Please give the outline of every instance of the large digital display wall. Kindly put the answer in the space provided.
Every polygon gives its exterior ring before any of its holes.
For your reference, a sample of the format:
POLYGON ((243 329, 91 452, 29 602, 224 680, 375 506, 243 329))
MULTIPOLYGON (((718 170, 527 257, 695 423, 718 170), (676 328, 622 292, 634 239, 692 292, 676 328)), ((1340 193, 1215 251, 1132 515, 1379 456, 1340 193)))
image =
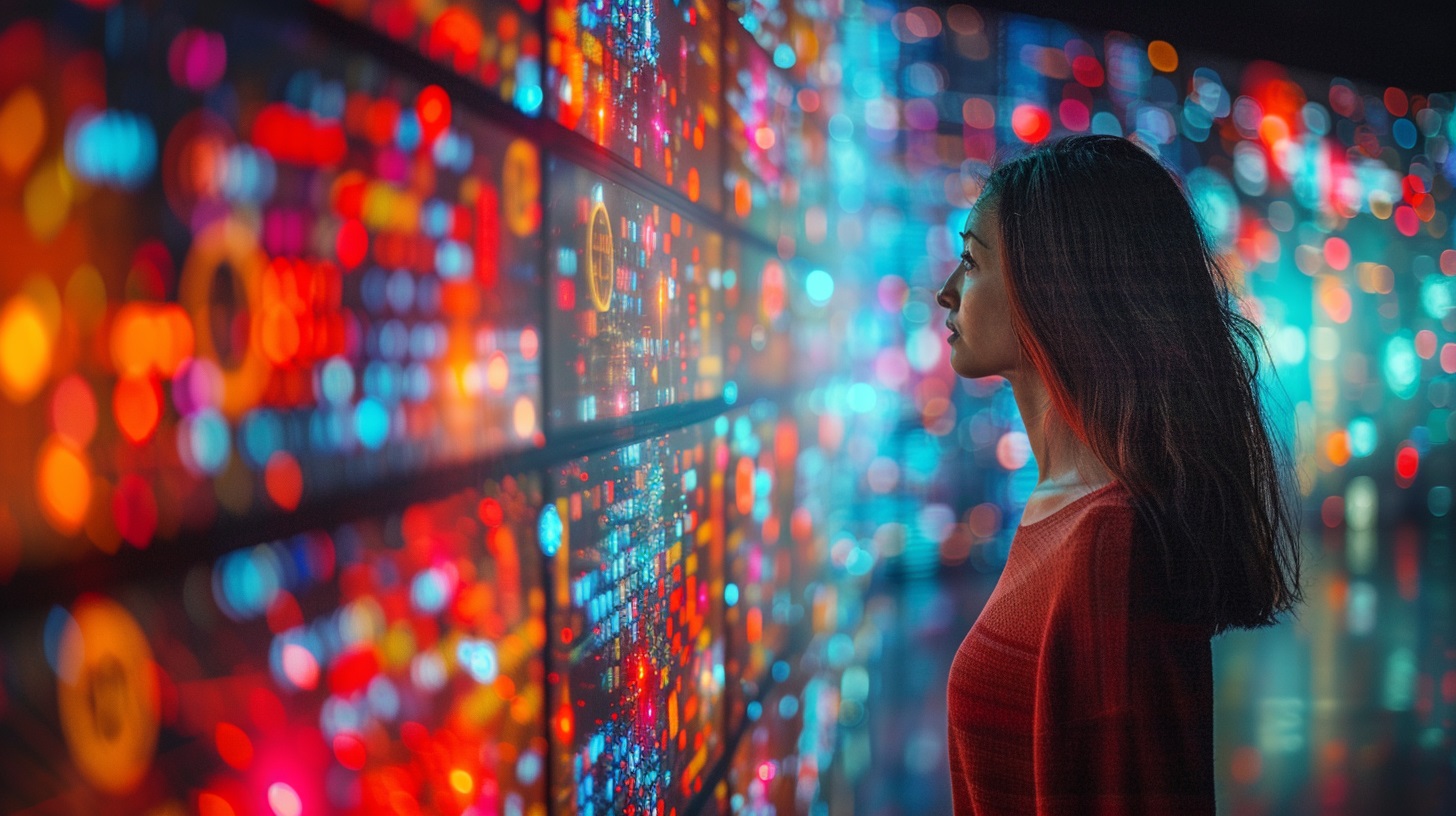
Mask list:
MULTIPOLYGON (((0 13, 0 414, 0 809, 81 813, 716 813, 731 810, 733 753, 755 707, 812 623, 802 608, 820 518, 802 506, 800 421, 784 398, 795 383, 795 287, 825 260, 799 255, 825 239, 831 202, 794 182, 804 110, 827 108, 804 65, 790 71, 718 4, 662 4, 626 14, 600 5, 482 0, 448 5, 330 0, 301 5, 57 0, 0 13), (744 186, 723 182, 731 165, 751 187, 746 208, 727 207, 744 186), (752 66, 734 78, 736 114, 723 86, 730 66, 752 66)), ((826 175, 822 133, 808 167, 826 175)))

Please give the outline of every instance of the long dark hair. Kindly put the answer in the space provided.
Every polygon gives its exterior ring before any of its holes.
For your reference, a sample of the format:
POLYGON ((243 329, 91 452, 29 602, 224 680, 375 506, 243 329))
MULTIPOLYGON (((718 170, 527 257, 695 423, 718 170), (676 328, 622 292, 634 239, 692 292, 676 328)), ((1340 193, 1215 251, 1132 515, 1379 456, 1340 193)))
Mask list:
POLYGON ((1156 541, 1170 608, 1179 619, 1208 627, 1209 633, 1271 625, 1304 600, 1300 584, 1300 517, 1297 492, 1283 478, 1290 473, 1288 451, 1271 443, 1259 394, 1260 347, 1267 351, 1260 328, 1239 312, 1230 275, 1198 220, 1181 177, 1136 143, 1114 136, 1076 135, 995 160, 980 197, 997 208, 1011 318, 1021 350, 1043 379, 1057 413, 1134 498, 1145 540, 1156 541))

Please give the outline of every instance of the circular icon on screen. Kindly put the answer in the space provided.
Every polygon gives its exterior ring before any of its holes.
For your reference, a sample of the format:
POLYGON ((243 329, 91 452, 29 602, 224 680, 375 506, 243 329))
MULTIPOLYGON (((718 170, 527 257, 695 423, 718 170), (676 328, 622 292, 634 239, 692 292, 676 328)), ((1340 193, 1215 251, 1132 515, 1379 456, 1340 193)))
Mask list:
POLYGON ((144 634, 134 618, 117 602, 93 596, 80 600, 72 610, 59 642, 57 665, 57 698, 61 727, 78 772, 97 788, 116 795, 133 790, 143 779, 152 761, 159 730, 159 691, 152 652, 144 634))
POLYGON ((604 203, 598 201, 592 209, 588 225, 587 248, 587 276, 592 300, 598 311, 607 312, 611 304, 614 274, 614 263, 613 240, 608 213, 604 203))

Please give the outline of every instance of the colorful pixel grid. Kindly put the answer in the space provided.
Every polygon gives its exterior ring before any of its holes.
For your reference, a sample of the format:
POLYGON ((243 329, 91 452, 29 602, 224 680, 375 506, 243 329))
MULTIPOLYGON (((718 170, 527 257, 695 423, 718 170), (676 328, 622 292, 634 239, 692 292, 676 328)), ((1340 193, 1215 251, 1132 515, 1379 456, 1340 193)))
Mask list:
POLYGON ((1 629, 6 761, 0 765, 0 807, 9 812, 32 806, 55 812, 126 814, 185 812, 215 814, 454 812, 542 814, 545 800, 544 595, 536 533, 541 503, 539 478, 506 477, 395 513, 232 551, 211 563, 28 614, 9 616, 1 629))
MULTIPOLYGON (((539 293, 540 158, 536 146, 458 110, 436 86, 420 87, 290 21, 250 12, 211 13, 208 27, 165 24, 152 7, 127 1, 100 13, 84 9, 13 23, 0 33, 0 98, 7 130, 0 194, 0 235, 8 252, 0 284, 0 471, 7 490, 0 508, 0 576, 98 549, 108 553, 210 526, 220 518, 279 512, 394 477, 540 444, 540 330, 533 311, 518 308, 539 293), (168 66, 165 82, 150 67, 168 66)), ((187 19, 189 4, 168 4, 175 19, 187 19)))
POLYGON ((651 177, 716 210, 722 200, 718 183, 722 170, 721 121, 720 4, 703 0, 644 0, 616 5, 597 0, 549 0, 548 5, 548 82, 551 92, 551 113, 556 121, 616 153, 651 177))
POLYGON ((542 534, 549 556, 551 673, 548 700, 555 768, 553 802, 562 812, 593 815, 679 812, 703 790, 703 776, 723 751, 723 555, 725 522, 721 480, 728 447, 709 422, 575 461, 550 473, 552 503, 542 512, 542 534))
POLYGON ((548 312, 550 388, 550 423, 568 426, 717 395, 723 390, 723 244, 721 236, 673 210, 568 163, 552 159, 550 167, 549 259, 552 308, 548 312))
POLYGON ((465 0, 449 3, 419 3, 389 0, 313 0, 348 17, 370 25, 382 33, 452 69, 463 76, 491 90, 523 112, 533 115, 539 112, 543 102, 540 17, 540 0, 465 0))

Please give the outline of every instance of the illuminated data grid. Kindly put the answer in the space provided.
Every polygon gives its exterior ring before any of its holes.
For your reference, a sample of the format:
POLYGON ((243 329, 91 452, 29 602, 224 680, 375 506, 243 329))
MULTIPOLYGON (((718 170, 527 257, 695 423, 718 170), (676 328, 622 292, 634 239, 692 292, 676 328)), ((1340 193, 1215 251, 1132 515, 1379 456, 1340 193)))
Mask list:
POLYGON ((367 24, 395 40, 418 51, 497 94, 523 112, 533 115, 540 111, 543 102, 540 17, 540 0, 460 0, 450 3, 419 3, 402 0, 313 0, 348 17, 367 24))
POLYGON ((570 164, 553 159, 550 172, 549 256, 552 268, 547 326, 550 333, 550 420, 557 425, 575 424, 718 395, 723 387, 721 319, 724 297, 722 290, 722 238, 668 207, 652 203, 639 195, 570 164))
POLYGON ((539 286, 540 160, 536 147, 455 109, 438 87, 419 87, 290 23, 251 13, 210 14, 216 28, 154 26, 151 7, 127 2, 104 13, 115 43, 103 56, 101 14, 78 8, 45 22, 23 19, 0 32, 0 94, 17 114, 6 120, 20 142, 0 193, 0 233, 7 248, 0 319, 6 364, 0 377, 0 478, 7 486, 3 512, 25 547, 9 564, 38 565, 96 548, 109 552, 211 525, 219 516, 279 512, 356 487, 488 454, 540 445, 540 334, 532 309, 539 286), (168 81, 159 83, 151 65, 169 65, 168 81))
POLYGON ((728 438, 728 460, 724 480, 728 532, 725 562, 725 627, 727 646, 725 661, 731 723, 742 722, 747 702, 757 698, 767 679, 770 664, 785 655, 793 645, 795 624, 803 618, 803 606, 795 604, 795 593, 803 579, 794 569, 794 536, 807 537, 807 514, 794 518, 795 474, 799 451, 798 430, 792 418, 779 416, 777 405, 762 400, 745 409, 718 419, 717 426, 728 438))
POLYGON ((720 136, 720 5, 710 0, 652 0, 631 4, 614 4, 591 0, 551 0, 548 4, 548 81, 551 91, 551 113, 557 121, 618 154, 652 178, 716 209, 722 201, 718 181, 722 168, 720 136))
POLYGON ((708 423, 579 460, 551 472, 553 503, 544 510, 540 527, 550 562, 552 667, 548 697, 553 748, 554 804, 570 814, 651 814, 680 809, 702 790, 704 775, 723 750, 722 696, 724 681, 722 620, 724 519, 720 459, 727 459, 727 449, 708 423))
POLYGON ((796 284, 790 277, 790 265, 755 244, 731 240, 726 244, 726 257, 723 275, 727 326, 725 330, 725 376, 727 381, 744 386, 771 387, 786 387, 795 383, 798 363, 793 354, 792 315, 789 310, 789 287, 796 284))
POLYGON ((5 731, 24 736, 23 743, 10 743, 0 773, 0 803, 6 811, 43 802, 73 812, 331 813, 426 812, 540 813, 545 801, 544 596, 536 533, 541 504, 539 478, 507 477, 402 511, 235 551, 186 573, 83 597, 68 606, 9 619, 3 628, 5 731))

